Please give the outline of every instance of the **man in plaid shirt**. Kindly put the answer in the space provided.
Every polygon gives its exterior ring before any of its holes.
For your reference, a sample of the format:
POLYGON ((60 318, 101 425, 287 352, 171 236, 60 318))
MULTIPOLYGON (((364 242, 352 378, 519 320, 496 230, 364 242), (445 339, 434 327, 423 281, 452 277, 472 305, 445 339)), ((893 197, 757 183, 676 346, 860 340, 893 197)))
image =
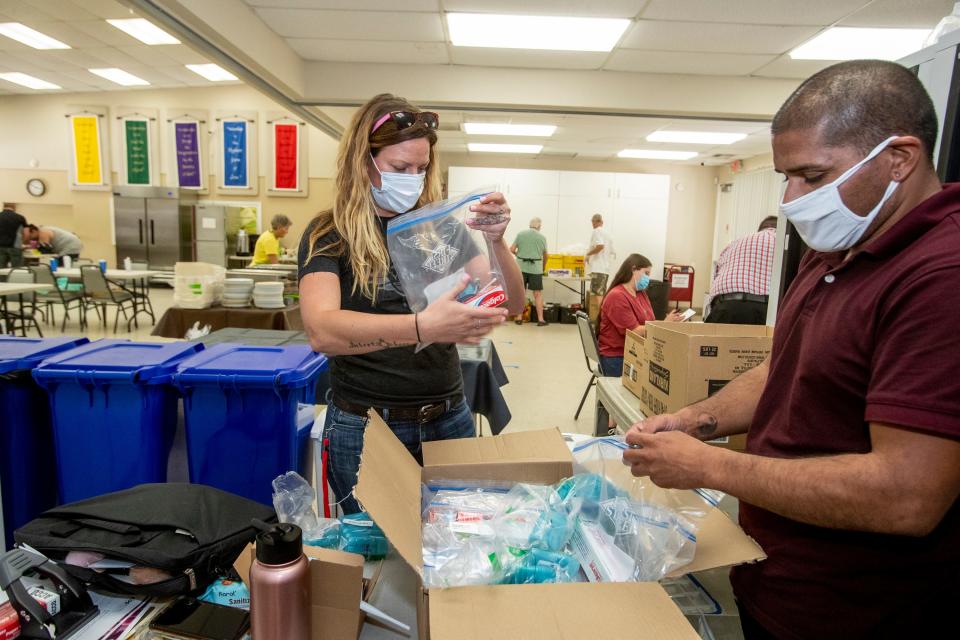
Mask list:
POLYGON ((723 250, 716 263, 710 289, 709 312, 704 322, 736 324, 751 324, 762 325, 766 323, 768 296, 773 264, 777 220, 776 216, 769 216, 762 221, 757 232, 734 241, 723 250))

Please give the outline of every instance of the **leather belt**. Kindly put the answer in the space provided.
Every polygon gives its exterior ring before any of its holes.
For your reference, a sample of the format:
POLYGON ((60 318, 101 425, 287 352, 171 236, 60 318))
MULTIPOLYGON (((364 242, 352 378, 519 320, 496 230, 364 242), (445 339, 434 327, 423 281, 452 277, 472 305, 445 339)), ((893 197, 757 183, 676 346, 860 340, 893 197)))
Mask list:
POLYGON ((452 404, 450 399, 415 407, 396 407, 392 408, 382 407, 368 407, 347 402, 341 399, 334 397, 332 401, 333 405, 345 412, 360 416, 365 416, 370 408, 378 413, 385 421, 395 420, 400 421, 415 421, 420 424, 425 424, 440 417, 451 408, 452 404))
POLYGON ((768 296, 745 293, 729 293, 725 294, 719 294, 715 296, 711 302, 711 304, 719 302, 730 301, 743 301, 767 304, 768 302, 768 296))

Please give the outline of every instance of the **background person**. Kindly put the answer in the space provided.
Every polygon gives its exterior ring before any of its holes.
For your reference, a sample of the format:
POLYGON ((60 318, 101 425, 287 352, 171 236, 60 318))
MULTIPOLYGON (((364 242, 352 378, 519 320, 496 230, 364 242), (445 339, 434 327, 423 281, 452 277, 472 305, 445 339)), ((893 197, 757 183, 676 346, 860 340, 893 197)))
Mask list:
POLYGON ((734 567, 731 577, 746 638, 932 638, 954 624, 960 567, 960 345, 953 322, 943 316, 943 306, 960 288, 960 184, 940 185, 931 157, 937 141, 937 117, 929 97, 913 72, 891 61, 852 61, 831 66, 809 78, 785 101, 772 122, 774 165, 787 179, 781 210, 810 248, 779 307, 772 352, 766 362, 738 377, 713 396, 673 414, 656 416, 631 427, 626 442, 638 447, 623 454, 634 475, 647 475, 662 488, 716 488, 740 499, 740 524, 769 556, 762 562, 734 567), (698 441, 747 432, 746 454, 717 448, 698 441))
POLYGON ((75 234, 57 227, 44 225, 39 227, 31 224, 24 229, 24 243, 36 241, 42 253, 49 253, 59 256, 69 256, 74 260, 78 259, 83 247, 82 241, 75 234))
POLYGON ((293 222, 284 214, 277 214, 271 218, 271 230, 265 232, 258 237, 255 247, 251 266, 266 264, 278 264, 282 249, 279 240, 286 236, 293 222))
POLYGON ((16 206, 12 203, 4 203, 0 215, 0 268, 8 266, 15 268, 23 266, 22 242, 23 244, 22 231, 28 224, 24 217, 16 212, 16 206))
POLYGON ((585 259, 586 272, 591 274, 591 294, 596 295, 603 295, 607 287, 607 283, 610 271, 610 264, 613 254, 613 243, 611 237, 603 228, 603 219, 601 214, 594 214, 591 219, 593 229, 585 259))
POLYGON ((705 322, 717 323, 766 325, 768 297, 772 273, 775 247, 777 216, 768 216, 760 223, 758 231, 733 241, 721 253, 716 263, 710 288, 709 312, 705 318, 705 322))
MULTIPOLYGON (((631 254, 622 263, 601 303, 597 322, 598 328, 598 342, 601 365, 604 375, 610 377, 618 377, 622 375, 626 331, 631 330, 645 336, 646 330, 645 323, 656 319, 646 290, 649 285, 652 265, 649 259, 639 254, 631 254)), ((670 311, 665 320, 670 321, 679 321, 682 315, 675 311, 670 311)))
MULTIPOLYGON (((436 150, 438 119, 436 113, 424 112, 402 98, 382 93, 358 109, 342 139, 338 153, 334 208, 320 213, 303 234, 298 255, 302 318, 313 349, 331 356, 331 388, 324 433, 329 445, 328 479, 346 514, 360 509, 350 493, 356 481, 368 409, 376 410, 416 459, 421 460, 421 442, 474 436, 477 428, 464 396, 456 342, 476 343, 505 320, 507 313, 519 313, 524 305, 522 277, 503 237, 511 212, 502 193, 489 193, 469 208, 476 215, 504 215, 503 223, 480 226, 503 269, 509 308, 475 308, 456 302, 456 296, 465 289, 470 277, 419 313, 412 313, 388 253, 385 237, 388 220, 441 198, 440 168, 436 150), (430 345, 415 353, 417 342, 430 345)), ((489 270, 486 256, 478 253, 463 265, 467 272, 489 270)))
MULTIPOLYGON (((544 317, 543 288, 543 278, 544 264, 547 259, 547 245, 546 238, 540 231, 542 222, 539 217, 533 217, 529 223, 529 228, 518 233, 516 239, 509 249, 516 256, 525 287, 533 293, 538 321, 538 326, 547 326, 544 317)), ((523 324, 522 314, 516 321, 517 324, 523 324)))

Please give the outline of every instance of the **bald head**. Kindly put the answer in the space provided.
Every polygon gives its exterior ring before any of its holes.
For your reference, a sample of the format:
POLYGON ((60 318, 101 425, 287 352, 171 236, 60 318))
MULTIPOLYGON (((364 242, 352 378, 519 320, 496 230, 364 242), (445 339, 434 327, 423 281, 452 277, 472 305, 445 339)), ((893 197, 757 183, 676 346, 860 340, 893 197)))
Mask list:
POLYGON ((542 223, 541 218, 535 217, 530 220, 529 224, 529 228, 535 229, 536 230, 540 230, 542 223))
POLYGON ((922 142, 927 159, 931 162, 937 136, 938 122, 931 99, 918 79, 911 71, 896 63, 876 60, 854 60, 833 65, 815 74, 800 85, 781 107, 774 118, 771 129, 773 136, 789 130, 819 129, 822 144, 833 147, 852 146, 865 154, 890 136, 914 136, 922 142))

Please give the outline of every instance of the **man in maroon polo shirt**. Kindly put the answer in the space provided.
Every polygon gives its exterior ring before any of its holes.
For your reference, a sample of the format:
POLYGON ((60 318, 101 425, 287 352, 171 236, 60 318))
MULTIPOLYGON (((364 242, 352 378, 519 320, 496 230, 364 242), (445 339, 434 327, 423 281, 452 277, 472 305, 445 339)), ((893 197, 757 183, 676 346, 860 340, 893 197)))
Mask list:
POLYGON ((649 475, 657 485, 674 488, 713 487, 739 498, 741 525, 765 550, 768 560, 735 568, 731 575, 746 638, 923 638, 933 628, 956 628, 953 611, 960 593, 960 336, 953 307, 960 288, 960 185, 940 185, 932 163, 937 123, 932 103, 916 77, 898 64, 876 61, 853 61, 829 67, 804 82, 779 110, 772 124, 774 163, 787 182, 781 210, 811 248, 779 309, 772 353, 765 363, 735 379, 716 395, 673 414, 652 417, 630 428, 624 460, 636 475, 649 475), (708 446, 699 440, 748 432, 746 454, 708 446))

